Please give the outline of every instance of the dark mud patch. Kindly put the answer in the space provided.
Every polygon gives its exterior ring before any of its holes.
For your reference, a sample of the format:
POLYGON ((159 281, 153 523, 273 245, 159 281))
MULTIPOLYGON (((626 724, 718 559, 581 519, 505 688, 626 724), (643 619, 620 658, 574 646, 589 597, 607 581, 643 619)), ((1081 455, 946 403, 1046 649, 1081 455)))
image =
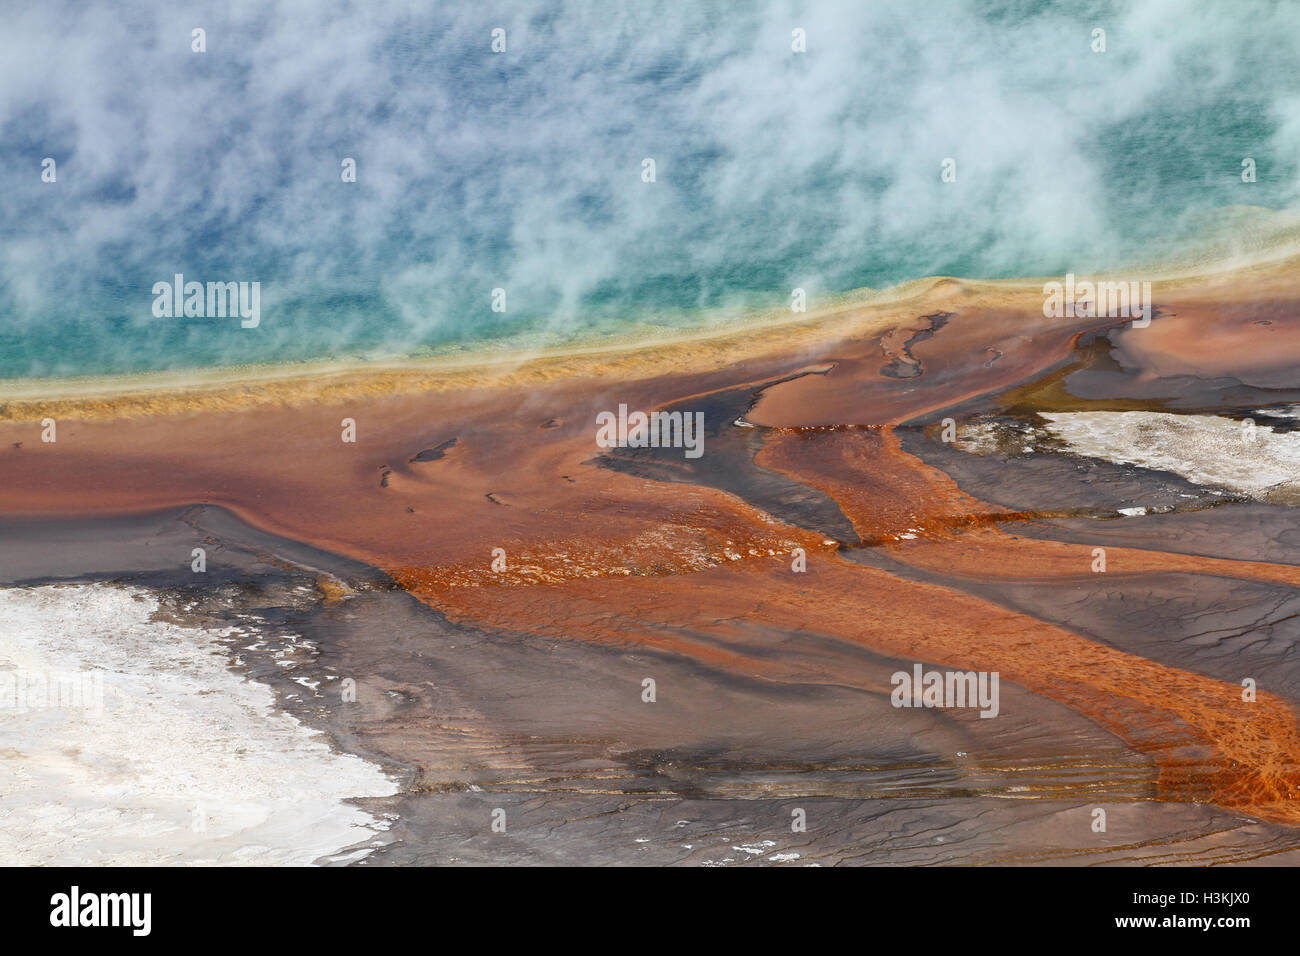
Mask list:
POLYGON ((953 313, 939 312, 921 317, 929 322, 928 326, 915 332, 904 342, 899 353, 893 356, 889 362, 880 368, 880 373, 887 377, 897 379, 909 379, 919 377, 924 371, 922 364, 912 353, 912 348, 918 344, 931 338, 946 325, 953 313))
POLYGON ((413 457, 409 459, 409 463, 424 463, 438 460, 443 458, 447 450, 456 445, 458 438, 455 437, 443 442, 432 448, 422 450, 413 457))
POLYGON ((745 424, 745 415, 756 404, 766 388, 810 374, 826 374, 822 371, 802 372, 772 381, 725 390, 671 404, 663 410, 685 414, 703 411, 704 433, 703 455, 694 459, 686 458, 681 448, 612 448, 592 461, 598 466, 652 480, 706 486, 731 493, 755 507, 787 523, 842 541, 857 541, 856 531, 833 498, 825 493, 755 464, 755 458, 762 446, 764 428, 745 424))

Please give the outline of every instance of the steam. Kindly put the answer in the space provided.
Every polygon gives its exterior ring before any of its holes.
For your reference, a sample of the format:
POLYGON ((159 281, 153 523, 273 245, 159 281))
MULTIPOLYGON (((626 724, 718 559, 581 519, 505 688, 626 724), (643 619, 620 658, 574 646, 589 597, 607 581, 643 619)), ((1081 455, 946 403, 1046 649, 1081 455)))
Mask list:
POLYGON ((1300 188, 1300 8, 1269 3, 975 4, 860 3, 656 5, 512 4, 509 16, 473 4, 250 2, 196 14, 159 1, 98 8, 53 1, 11 13, 0 41, 0 223, 0 376, 391 352, 520 333, 539 341, 619 328, 629 318, 674 323, 786 301, 795 285, 816 296, 932 274, 1007 276, 1121 268, 1182 237, 1185 215, 1228 205, 1293 206, 1300 188), (262 282, 264 321, 255 333, 198 322, 165 324, 151 315, 151 284, 174 275, 262 282), (1241 184, 1240 160, 1256 158, 1260 182, 1241 184), (58 161, 58 183, 40 182, 40 160, 58 161), (343 158, 357 159, 358 183, 340 182, 343 158), (507 289, 508 312, 491 312, 491 289, 507 289), (207 30, 207 53, 190 52, 192 28, 207 30), (506 29, 508 51, 492 54, 490 30, 506 29), (807 31, 807 53, 791 53, 793 28, 807 31), (641 182, 642 158, 656 159, 657 182, 641 182), (941 161, 956 160, 957 182, 940 182, 941 161), (1090 49, 1093 28, 1106 30, 1106 53, 1090 49))

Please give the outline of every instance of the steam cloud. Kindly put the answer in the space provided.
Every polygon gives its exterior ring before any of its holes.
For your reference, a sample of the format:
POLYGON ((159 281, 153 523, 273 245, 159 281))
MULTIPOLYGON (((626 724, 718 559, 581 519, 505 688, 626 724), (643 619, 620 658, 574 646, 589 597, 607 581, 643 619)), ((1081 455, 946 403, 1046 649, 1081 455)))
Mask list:
POLYGON ((784 303, 794 285, 817 295, 933 274, 1004 276, 1110 268, 1177 237, 1187 214, 1232 204, 1290 207, 1300 187, 1300 7, 1264 3, 1202 4, 866 3, 638 5, 511 3, 509 16, 478 4, 283 1, 197 11, 158 1, 101 6, 51 1, 8 13, 0 44, 0 315, 0 375, 31 375, 298 358, 349 351, 388 352, 522 331, 552 338, 609 328, 630 317, 687 322, 699 311, 784 303), (264 322, 257 332, 151 316, 151 284, 174 274, 262 282, 264 322), (1261 181, 1244 188, 1238 174, 1242 156, 1258 160, 1261 181), (491 29, 506 28, 508 52, 490 53, 491 29), (340 182, 342 158, 357 159, 358 183, 340 182), (40 182, 40 160, 58 161, 58 183, 40 182), (508 290, 509 312, 490 311, 492 288, 508 290), (190 52, 192 28, 207 30, 207 53, 190 52), (957 183, 939 181, 943 158, 957 160, 957 183), (792 28, 807 31, 807 53, 791 53, 792 28), (657 160, 657 183, 641 182, 642 158, 657 160), (1093 28, 1106 29, 1107 53, 1089 50, 1093 28))

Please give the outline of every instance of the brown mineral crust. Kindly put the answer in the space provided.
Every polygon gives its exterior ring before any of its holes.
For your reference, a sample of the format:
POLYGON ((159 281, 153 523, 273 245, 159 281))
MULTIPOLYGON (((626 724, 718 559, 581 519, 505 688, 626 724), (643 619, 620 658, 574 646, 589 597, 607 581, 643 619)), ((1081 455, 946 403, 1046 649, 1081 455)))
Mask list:
MULTIPOLYGON (((749 356, 733 344, 708 346, 708 362, 669 364, 663 356, 581 361, 436 389, 405 376, 358 378, 307 398, 261 383, 250 401, 231 391, 187 405, 180 398, 94 402, 58 404, 58 442, 39 442, 40 399, 10 403, 0 425, 0 509, 12 515, 108 515, 198 503, 221 504, 257 528, 367 562, 456 622, 687 658, 723 674, 890 692, 855 653, 863 647, 906 661, 1000 673, 1003 679, 1073 708, 1158 762, 1162 798, 1209 801, 1274 820, 1300 824, 1296 787, 1300 736, 1292 704, 1263 690, 1254 704, 1243 704, 1240 687, 1129 654, 967 592, 858 564, 836 551, 841 546, 875 545, 906 565, 955 575, 1029 579, 1090 573, 1091 549, 1004 533, 997 525, 1034 516, 966 496, 947 476, 901 450, 893 429, 892 425, 1045 375, 1068 360, 1080 335, 1114 320, 1043 319, 1042 298, 1032 287, 977 287, 949 281, 931 285, 909 303, 842 313, 823 330, 798 325, 798 344, 780 355, 770 335, 759 335, 749 356), (649 410, 692 396, 751 385, 761 394, 746 420, 768 426, 754 464, 830 494, 861 539, 840 543, 779 521, 736 496, 701 484, 656 481, 596 466, 595 414, 622 405, 649 410), (814 364, 834 365, 830 372, 759 386, 814 364), (804 633, 838 641, 845 651, 802 648, 804 633), (345 417, 356 421, 357 443, 339 440, 345 417), (880 371, 896 361, 916 373, 900 378, 880 371), (796 548, 807 552, 807 573, 791 570, 796 548), (505 569, 491 569, 496 548, 505 551, 505 569), (764 628, 790 635, 774 647, 764 628)), ((1238 374, 1300 359, 1285 341, 1260 366, 1261 314, 1241 314, 1211 347, 1186 343, 1187 331, 1207 333, 1230 297, 1212 284, 1200 309, 1195 290, 1163 289, 1171 316, 1190 325, 1180 334, 1137 337, 1173 326, 1168 316, 1118 336, 1125 356, 1161 374, 1195 363, 1238 374)), ((1106 557, 1117 588, 1149 572, 1176 571, 1300 584, 1300 570, 1290 565, 1112 548, 1106 557)), ((1283 322, 1296 299, 1293 281, 1271 277, 1279 291, 1264 320, 1283 322)))

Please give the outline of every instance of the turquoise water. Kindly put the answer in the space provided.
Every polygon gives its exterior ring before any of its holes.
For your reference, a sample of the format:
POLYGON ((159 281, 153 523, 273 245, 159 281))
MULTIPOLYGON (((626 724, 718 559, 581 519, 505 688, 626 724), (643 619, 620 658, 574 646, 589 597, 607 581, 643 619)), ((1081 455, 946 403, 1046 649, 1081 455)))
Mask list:
POLYGON ((789 303, 791 288, 806 288, 810 307, 839 292, 935 274, 1006 277, 1133 267, 1195 239, 1223 206, 1293 207, 1300 192, 1300 5, 939 3, 702 4, 618 13, 605 4, 511 4, 509 15, 472 5, 374 3, 362 7, 266 5, 237 16, 197 17, 159 2, 98 11, 76 3, 43 5, 9 19, 0 48, 0 377, 90 374, 333 357, 397 355, 509 342, 555 343, 647 322, 683 327, 789 303), (251 330, 228 318, 155 318, 151 288, 179 271, 193 281, 260 281, 261 325, 251 330), (207 52, 191 51, 191 28, 203 21, 207 52), (340 180, 343 158, 357 160, 357 183, 340 180), (41 182, 41 160, 56 159, 57 182, 41 182), (1256 161, 1257 182, 1241 182, 1242 158, 1256 161), (490 50, 495 26, 505 29, 506 52, 490 50), (956 182, 941 181, 943 159, 956 160, 956 182), (506 290, 506 312, 492 311, 492 289, 506 290), (806 31, 806 53, 791 51, 794 28, 806 31), (641 181, 644 158, 656 160, 656 182, 641 181), (1090 49, 1096 27, 1106 30, 1106 52, 1090 49))

